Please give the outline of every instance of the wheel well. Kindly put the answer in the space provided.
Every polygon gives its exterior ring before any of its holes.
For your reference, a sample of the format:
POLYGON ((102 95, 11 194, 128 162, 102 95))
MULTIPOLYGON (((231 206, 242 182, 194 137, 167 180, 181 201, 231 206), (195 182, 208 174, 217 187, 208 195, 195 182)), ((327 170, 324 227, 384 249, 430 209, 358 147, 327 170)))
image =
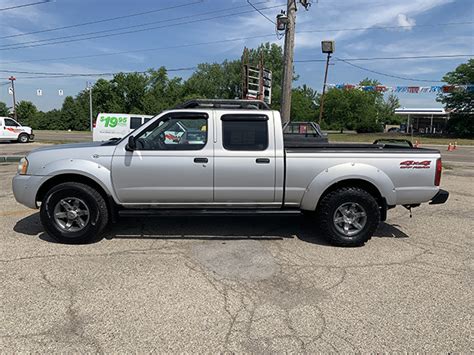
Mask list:
POLYGON ((347 187, 357 187, 362 189, 366 191, 373 196, 376 200, 381 210, 381 218, 383 221, 386 219, 387 203, 385 198, 381 194, 377 187, 371 183, 365 180, 359 179, 346 179, 348 180, 343 180, 336 183, 327 188, 321 196, 318 202, 317 209, 320 203, 326 195, 340 188, 347 187))
POLYGON ((108 205, 110 204, 110 197, 102 187, 96 182, 92 179, 88 177, 82 175, 76 174, 62 174, 54 177, 46 181, 40 188, 37 193, 36 197, 36 201, 41 202, 47 193, 52 187, 62 183, 69 182, 75 182, 82 183, 91 187, 97 190, 104 198, 108 205))

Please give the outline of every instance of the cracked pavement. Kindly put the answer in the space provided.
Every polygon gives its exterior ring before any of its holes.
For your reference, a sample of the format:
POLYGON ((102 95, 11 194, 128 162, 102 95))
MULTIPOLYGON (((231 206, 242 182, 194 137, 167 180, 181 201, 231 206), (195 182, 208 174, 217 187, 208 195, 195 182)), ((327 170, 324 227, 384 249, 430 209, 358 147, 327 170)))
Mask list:
POLYGON ((25 208, 15 202, 11 190, 11 179, 16 169, 16 165, 1 165, 0 170, 0 268, 1 294, 0 348, 2 352, 106 353, 129 352, 248 352, 263 353, 286 352, 472 352, 472 298, 473 265, 472 242, 474 222, 474 171, 457 168, 445 172, 441 185, 452 194, 445 205, 433 206, 425 205, 413 211, 413 218, 401 207, 390 211, 387 223, 382 223, 372 239, 362 248, 338 248, 328 245, 318 233, 313 222, 302 217, 172 217, 149 219, 125 219, 112 227, 104 239, 93 244, 74 246, 57 244, 42 230, 37 211, 25 208))

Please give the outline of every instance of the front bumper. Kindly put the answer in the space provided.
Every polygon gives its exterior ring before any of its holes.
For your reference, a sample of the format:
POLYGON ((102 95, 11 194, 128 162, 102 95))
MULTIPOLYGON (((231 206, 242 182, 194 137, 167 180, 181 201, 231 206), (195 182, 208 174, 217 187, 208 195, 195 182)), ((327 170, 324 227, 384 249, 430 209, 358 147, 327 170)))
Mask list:
POLYGON ((445 190, 441 189, 440 189, 436 195, 432 198, 429 204, 442 204, 446 202, 449 196, 449 192, 445 190))
POLYGON ((28 207, 33 209, 37 208, 36 200, 36 196, 39 188, 45 176, 23 175, 15 175, 12 181, 12 188, 14 196, 16 201, 28 207))
POLYGON ((32 141, 34 141, 35 137, 35 135, 34 134, 30 134, 29 136, 29 140, 32 141))

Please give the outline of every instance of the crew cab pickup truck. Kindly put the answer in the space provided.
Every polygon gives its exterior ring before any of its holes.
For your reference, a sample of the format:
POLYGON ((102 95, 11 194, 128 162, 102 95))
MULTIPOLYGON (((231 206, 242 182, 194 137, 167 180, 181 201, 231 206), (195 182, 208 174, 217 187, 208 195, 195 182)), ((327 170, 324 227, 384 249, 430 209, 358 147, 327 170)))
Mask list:
POLYGON ((447 200, 448 192, 440 189, 441 160, 439 151, 433 150, 377 144, 317 144, 310 146, 285 148, 279 111, 272 111, 264 102, 243 100, 194 100, 158 115, 120 140, 51 146, 34 150, 20 161, 17 174, 13 179, 13 191, 17 201, 31 208, 40 208, 40 219, 47 233, 61 242, 72 243, 84 243, 98 237, 110 221, 116 221, 118 216, 168 215, 174 213, 213 213, 217 214, 246 213, 284 213, 303 212, 318 221, 315 231, 336 245, 355 246, 363 244, 370 239, 381 220, 385 220, 388 209, 400 204, 410 209, 423 203, 440 204, 447 200), (189 134, 168 138, 178 127, 184 127, 189 134))

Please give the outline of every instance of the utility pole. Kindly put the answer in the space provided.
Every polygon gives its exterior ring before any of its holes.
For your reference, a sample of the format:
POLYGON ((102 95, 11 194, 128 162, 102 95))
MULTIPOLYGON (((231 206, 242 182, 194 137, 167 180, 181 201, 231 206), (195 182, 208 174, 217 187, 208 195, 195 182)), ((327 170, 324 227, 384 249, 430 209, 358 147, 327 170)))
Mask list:
POLYGON ((293 68, 294 46, 295 29, 296 21, 296 0, 288 0, 287 5, 287 13, 288 19, 286 24, 284 48, 283 69, 282 91, 281 104, 281 110, 282 122, 285 123, 290 121, 291 100, 291 93, 293 77, 293 68))
POLYGON ((14 82, 16 79, 14 76, 10 76, 9 80, 11 81, 12 92, 13 104, 13 109, 14 119, 17 121, 16 101, 16 95, 15 91, 14 82))
POLYGON ((92 83, 88 82, 87 83, 87 88, 89 91, 89 100, 90 118, 90 129, 92 133, 93 127, 93 120, 92 103, 92 83))

